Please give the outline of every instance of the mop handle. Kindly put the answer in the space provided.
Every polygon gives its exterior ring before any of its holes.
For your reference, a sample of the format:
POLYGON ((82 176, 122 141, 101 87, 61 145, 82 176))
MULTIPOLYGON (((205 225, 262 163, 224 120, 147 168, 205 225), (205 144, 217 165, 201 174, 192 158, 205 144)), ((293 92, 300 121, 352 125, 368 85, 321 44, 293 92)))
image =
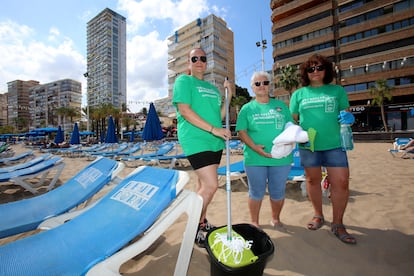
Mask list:
MULTIPOLYGON (((230 168, 230 144, 229 146, 230 140, 226 138, 226 181, 227 203, 228 216, 227 227, 227 239, 230 240, 232 239, 232 233, 231 212, 231 189, 230 168)), ((226 129, 230 131, 229 116, 229 102, 228 89, 226 86, 225 91, 225 106, 226 110, 225 115, 225 119, 226 129)), ((226 80, 228 80, 228 77, 226 77, 226 80)))

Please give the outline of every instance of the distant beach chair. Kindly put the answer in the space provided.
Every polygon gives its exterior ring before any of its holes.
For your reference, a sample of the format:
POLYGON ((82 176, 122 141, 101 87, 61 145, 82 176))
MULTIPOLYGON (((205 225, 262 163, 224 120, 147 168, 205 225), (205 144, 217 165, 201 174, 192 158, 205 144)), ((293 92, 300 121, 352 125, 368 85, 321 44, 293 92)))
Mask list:
POLYGON ((0 161, 0 165, 8 165, 19 162, 22 162, 28 159, 28 158, 32 158, 34 157, 33 152, 33 150, 29 150, 16 155, 9 157, 1 158, 0 161))
POLYGON ((165 163, 166 163, 168 168, 173 169, 176 165, 178 161, 182 167, 183 165, 183 164, 182 160, 186 160, 188 158, 187 157, 185 153, 179 153, 181 154, 167 155, 155 156, 142 158, 141 160, 148 163, 155 163, 153 164, 161 167, 165 163))
POLYGON ((28 161, 21 163, 13 165, 0 167, 0 174, 5 173, 12 172, 18 170, 27 168, 37 164, 52 157, 52 154, 43 154, 41 155, 36 157, 28 161))
POLYGON ((186 275, 193 248, 195 236, 202 207, 202 198, 195 193, 188 190, 181 191, 188 181, 189 177, 186 172, 155 167, 142 166, 135 170, 118 185, 92 207, 74 218, 55 228, 12 242, 0 247, 0 257, 2 264, 0 268, 0 275, 119 275, 119 267, 126 261, 136 256, 145 250, 165 232, 184 212, 189 216, 180 249, 174 275, 186 275))
POLYGON ((144 158, 151 158, 159 156, 163 156, 171 152, 175 149, 175 144, 171 142, 166 142, 159 145, 156 149, 155 147, 153 152, 146 153, 139 155, 131 155, 123 157, 119 159, 124 162, 126 166, 131 167, 135 167, 139 165, 139 161, 141 161, 142 162, 144 158))
POLYGON ((59 157, 52 157, 29 167, 9 172, 0 173, 0 182, 6 182, 15 184, 20 186, 34 194, 38 193, 37 189, 45 184, 46 178, 50 172, 54 170, 55 174, 47 187, 47 190, 50 191, 55 185, 64 167, 63 158, 59 157), (38 181, 33 181, 37 178, 39 178, 38 181))
POLYGON ((67 181, 55 189, 46 193, 30 198, 4 204, 0 204, 0 238, 9 236, 28 231, 33 230, 43 221, 69 211, 90 199, 92 197, 106 185, 117 176, 124 166, 117 161, 105 158, 98 158, 83 169, 67 181))
POLYGON ((412 138, 401 137, 399 138, 395 138, 393 144, 393 148, 394 150, 398 150, 402 147, 408 144, 412 139, 412 138))
POLYGON ((388 150, 393 157, 397 157, 403 159, 414 159, 414 150, 410 150, 394 149, 390 149, 388 150))
POLYGON ((297 145, 295 148, 292 152, 293 156, 293 161, 291 169, 289 173, 287 181, 300 183, 300 187, 302 192, 302 195, 305 196, 307 195, 306 186, 306 180, 304 167, 301 165, 300 160, 300 155, 299 150, 297 145))
POLYGON ((394 142, 393 143, 393 148, 388 150, 393 157, 398 157, 404 159, 414 159, 414 148, 413 139, 411 138, 395 138, 394 142), (407 147, 403 149, 404 146, 408 146, 407 147))
POLYGON ((238 139, 236 140, 230 140, 229 143, 230 153, 235 154, 243 154, 244 143, 242 142, 240 142, 242 141, 238 139))
MULTIPOLYGON (((230 164, 230 176, 231 180, 240 180, 247 188, 248 186, 247 182, 244 179, 246 176, 244 165, 244 160, 242 160, 230 164)), ((226 166, 222 166, 217 169, 217 171, 219 178, 219 186, 223 186, 226 182, 225 180, 227 172, 226 166)))

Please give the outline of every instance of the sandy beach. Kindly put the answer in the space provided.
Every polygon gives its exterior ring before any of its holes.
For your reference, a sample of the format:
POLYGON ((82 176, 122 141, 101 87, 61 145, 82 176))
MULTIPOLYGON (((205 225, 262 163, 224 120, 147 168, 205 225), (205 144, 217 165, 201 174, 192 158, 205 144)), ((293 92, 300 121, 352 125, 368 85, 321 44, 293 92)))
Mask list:
MULTIPOLYGON (((271 217, 268 196, 264 199, 260 216, 261 227, 271 238, 275 246, 275 252, 266 265, 263 275, 413 275, 414 267, 413 257, 414 253, 414 160, 393 158, 387 150, 392 147, 392 143, 356 143, 353 151, 348 153, 351 173, 350 186, 350 197, 344 220, 349 232, 357 238, 358 245, 347 245, 339 241, 330 231, 330 225, 332 209, 328 198, 324 198, 324 213, 327 224, 317 231, 306 230, 306 225, 313 215, 310 201, 302 195, 299 185, 294 183, 287 184, 285 205, 281 217, 285 227, 284 231, 273 229, 269 223, 271 217)), ((122 275, 172 275, 186 221, 184 217, 175 224, 144 253, 126 262, 121 268, 122 275)), ((247 188, 239 181, 232 181, 232 224, 249 223, 249 215, 247 207, 247 188)), ((227 219, 226 186, 221 186, 216 194, 208 210, 208 220, 217 226, 226 225, 227 219)), ((210 259, 205 249, 194 246, 188 274, 200 276, 210 275, 210 259)), ((33 196, 30 192, 24 191, 17 186, 1 184, 0 189, 0 204, 33 196)), ((90 162, 85 158, 65 158, 65 167, 57 185, 59 186, 90 162)), ((37 232, 31 232, 0 239, 0 246, 37 232)), ((190 173, 190 181, 186 188, 194 189, 196 178, 190 167, 177 167, 190 173)), ((124 177, 134 169, 126 167, 119 176, 124 177)), ((20 145, 14 145, 16 153, 28 150, 20 145)), ((231 161, 243 159, 241 154, 232 154, 231 161)), ((224 165, 224 155, 221 163, 224 165)))

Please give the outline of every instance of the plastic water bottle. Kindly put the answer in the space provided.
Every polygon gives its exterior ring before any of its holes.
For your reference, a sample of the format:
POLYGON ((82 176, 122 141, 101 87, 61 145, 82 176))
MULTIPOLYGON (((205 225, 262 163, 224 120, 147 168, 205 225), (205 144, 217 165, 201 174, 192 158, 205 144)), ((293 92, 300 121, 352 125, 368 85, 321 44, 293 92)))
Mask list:
POLYGON ((340 132, 341 138, 341 142, 342 148, 344 151, 349 150, 353 150, 354 145, 353 144, 353 136, 351 126, 348 124, 341 124, 340 132))

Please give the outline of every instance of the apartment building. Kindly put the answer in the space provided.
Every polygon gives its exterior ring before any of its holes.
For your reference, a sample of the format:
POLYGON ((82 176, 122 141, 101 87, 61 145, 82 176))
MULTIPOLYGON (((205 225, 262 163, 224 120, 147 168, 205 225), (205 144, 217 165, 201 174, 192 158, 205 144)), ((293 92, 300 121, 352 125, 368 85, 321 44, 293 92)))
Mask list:
POLYGON ((8 115, 7 117, 8 112, 7 107, 7 103, 8 93, 3 93, 1 94, 0 95, 0 126, 4 126, 8 125, 8 115))
POLYGON ((197 47, 201 48, 206 52, 207 60, 207 69, 203 78, 217 87, 220 91, 224 91, 223 83, 226 76, 231 80, 235 80, 234 49, 234 36, 232 31, 227 27, 227 23, 222 19, 212 14, 204 18, 199 18, 195 20, 175 31, 174 35, 168 37, 168 83, 169 87, 168 94, 168 98, 172 97, 174 81, 177 76, 187 72, 188 66, 188 54, 190 50, 197 47))
MULTIPOLYGON (((379 107, 371 105, 372 97, 368 90, 379 79, 386 79, 389 86, 393 88, 393 100, 385 104, 387 123, 393 130, 414 130, 414 118, 410 114, 409 110, 414 108, 414 0, 352 0, 270 0, 272 27, 273 63, 273 71, 276 80, 281 67, 288 65, 299 65, 312 54, 317 52, 330 58, 334 63, 337 75, 336 82, 344 87, 348 94, 352 111, 357 119, 353 127, 357 131, 379 130, 382 125, 379 107)), ((276 97, 287 100, 289 94, 281 88, 275 87, 274 93, 276 97)))
POLYGON ((29 91, 31 87, 37 86, 40 82, 33 80, 25 81, 19 80, 15 80, 7 83, 8 88, 7 107, 8 124, 15 127, 16 131, 25 131, 29 130, 31 121, 30 109, 29 98, 30 93, 29 91))
POLYGON ((29 89, 29 97, 31 120, 31 127, 35 128, 52 126, 53 127, 61 126, 63 130, 70 132, 73 128, 73 123, 80 120, 81 114, 81 106, 82 98, 81 83, 71 79, 64 79, 52 82, 35 86, 29 89), (63 108, 73 110, 77 114, 67 115, 59 112, 63 108))
POLYGON ((87 102, 89 107, 98 107, 102 104, 110 104, 117 108, 121 108, 126 102, 126 18, 110 9, 106 8, 87 23, 87 71, 84 75, 87 79, 87 102))

